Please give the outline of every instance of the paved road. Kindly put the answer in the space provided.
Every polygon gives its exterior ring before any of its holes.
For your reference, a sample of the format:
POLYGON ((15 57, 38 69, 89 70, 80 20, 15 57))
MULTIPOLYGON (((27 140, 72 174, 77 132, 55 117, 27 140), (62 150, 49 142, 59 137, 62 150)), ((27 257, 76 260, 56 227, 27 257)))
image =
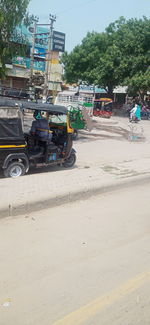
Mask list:
POLYGON ((0 225, 0 325, 6 325, 112 325, 150 325, 150 319, 150 235, 150 211, 149 184, 100 196, 87 201, 83 201, 33 214, 14 218, 1 219, 0 225))

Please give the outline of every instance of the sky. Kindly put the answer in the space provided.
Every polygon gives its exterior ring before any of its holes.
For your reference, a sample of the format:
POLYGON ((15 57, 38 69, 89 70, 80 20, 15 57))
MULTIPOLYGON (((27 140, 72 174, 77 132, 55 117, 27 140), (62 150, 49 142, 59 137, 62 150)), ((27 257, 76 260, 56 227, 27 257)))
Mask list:
POLYGON ((40 20, 40 23, 49 23, 49 14, 53 14, 57 16, 56 22, 54 25, 54 29, 58 31, 66 34, 66 51, 70 52, 76 45, 81 43, 82 40, 86 35, 89 31, 103 32, 108 25, 112 22, 116 20, 121 16, 123 16, 127 19, 132 18, 141 18, 145 16, 150 19, 150 0, 83 0, 75 0, 77 1, 69 0, 30 0, 29 9, 28 7, 30 13, 38 16, 40 20))

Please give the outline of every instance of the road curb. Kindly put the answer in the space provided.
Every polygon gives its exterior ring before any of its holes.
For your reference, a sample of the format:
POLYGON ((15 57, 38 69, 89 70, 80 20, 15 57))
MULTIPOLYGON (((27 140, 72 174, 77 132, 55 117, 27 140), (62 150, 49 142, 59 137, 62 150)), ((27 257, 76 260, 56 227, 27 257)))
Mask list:
POLYGON ((75 191, 67 192, 62 195, 46 197, 45 199, 30 201, 26 202, 23 204, 18 204, 14 205, 8 204, 8 206, 1 208, 0 209, 0 218, 17 216, 22 215, 28 214, 34 212, 50 208, 52 208, 74 202, 80 200, 85 200, 90 198, 93 196, 123 189, 130 187, 138 186, 143 185, 147 183, 150 183, 150 175, 144 175, 143 177, 139 176, 131 177, 130 179, 122 180, 113 183, 105 184, 101 184, 98 186, 92 186, 87 188, 86 186, 79 190, 75 191))

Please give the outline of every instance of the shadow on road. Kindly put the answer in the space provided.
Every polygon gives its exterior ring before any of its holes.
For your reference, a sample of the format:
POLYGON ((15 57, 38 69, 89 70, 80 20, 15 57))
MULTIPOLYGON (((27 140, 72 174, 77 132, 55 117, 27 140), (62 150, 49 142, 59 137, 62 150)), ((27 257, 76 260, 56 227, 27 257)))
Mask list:
MULTIPOLYGON (((54 166, 50 166, 36 167, 31 167, 27 174, 24 175, 27 176, 38 174, 47 173, 52 173, 58 171, 56 172, 61 172, 65 170, 68 171, 72 171, 70 170, 76 169, 79 167, 76 165, 70 168, 66 168, 62 166, 57 166, 58 165, 54 166)), ((0 171, 0 179, 4 179, 5 178, 2 171, 1 173, 0 171)))
POLYGON ((82 142, 91 142, 97 140, 109 140, 126 141, 130 141, 143 142, 145 139, 143 135, 143 131, 141 127, 136 125, 131 125, 127 124, 123 127, 124 126, 119 126, 119 122, 115 121, 106 121, 102 119, 101 121, 93 121, 93 128, 92 132, 91 132, 84 130, 80 130, 79 133, 78 140, 82 142))

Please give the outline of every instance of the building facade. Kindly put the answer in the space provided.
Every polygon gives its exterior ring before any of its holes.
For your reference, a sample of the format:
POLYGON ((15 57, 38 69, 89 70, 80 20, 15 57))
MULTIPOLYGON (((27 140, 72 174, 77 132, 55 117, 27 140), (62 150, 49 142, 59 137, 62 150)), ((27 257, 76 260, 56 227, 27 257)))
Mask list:
MULTIPOLYGON (((37 25, 36 35, 34 36, 34 27, 26 27, 23 25, 16 28, 12 41, 18 46, 22 43, 26 44, 26 50, 24 55, 15 57, 11 61, 6 64, 7 74, 7 78, 4 80, 0 80, 0 94, 7 95, 9 91, 16 90, 26 92, 29 90, 30 82, 29 84, 31 73, 31 53, 34 40, 35 44, 34 51, 33 74, 33 78, 34 82, 35 90, 42 93, 43 89, 44 76, 45 70, 46 60, 46 56, 48 45, 48 30, 37 25)), ((48 77, 48 88, 50 95, 53 92, 57 92, 61 90, 62 78, 62 72, 63 72, 61 64, 59 62, 59 51, 51 51, 50 57, 48 77)))

